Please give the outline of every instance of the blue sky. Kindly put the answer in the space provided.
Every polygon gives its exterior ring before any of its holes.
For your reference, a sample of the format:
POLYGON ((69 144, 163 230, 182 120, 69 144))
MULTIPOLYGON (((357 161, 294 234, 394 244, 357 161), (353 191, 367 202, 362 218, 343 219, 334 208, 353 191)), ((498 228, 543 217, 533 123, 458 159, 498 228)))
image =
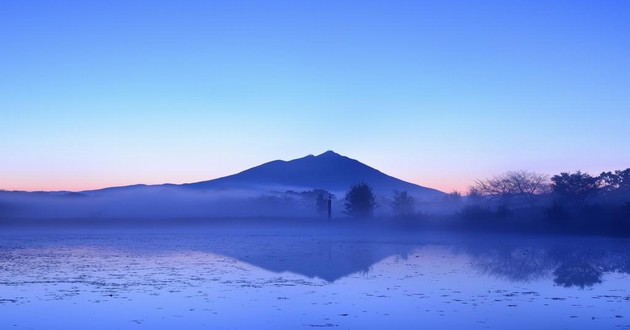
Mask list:
POLYGON ((630 129, 630 3, 623 1, 256 1, 2 1, 0 11, 0 189, 49 190, 77 190, 127 184, 200 181, 230 174, 270 160, 295 158, 332 149, 400 178, 444 190, 465 190, 474 180, 517 168, 553 174, 562 171, 584 170, 593 173, 630 167, 630 129))

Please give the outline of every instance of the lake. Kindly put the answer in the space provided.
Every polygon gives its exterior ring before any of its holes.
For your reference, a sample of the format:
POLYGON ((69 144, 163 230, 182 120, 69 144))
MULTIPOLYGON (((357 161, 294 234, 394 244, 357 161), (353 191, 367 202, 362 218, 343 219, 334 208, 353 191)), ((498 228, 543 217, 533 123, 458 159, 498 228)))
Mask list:
POLYGON ((285 226, 212 225, 181 228, 87 229, 62 230, 49 228, 3 230, 0 238, 0 329, 174 329, 297 329, 302 328, 375 329, 461 328, 498 329, 564 328, 571 329, 630 329, 630 240, 615 238, 429 232, 386 227, 311 225, 285 226))

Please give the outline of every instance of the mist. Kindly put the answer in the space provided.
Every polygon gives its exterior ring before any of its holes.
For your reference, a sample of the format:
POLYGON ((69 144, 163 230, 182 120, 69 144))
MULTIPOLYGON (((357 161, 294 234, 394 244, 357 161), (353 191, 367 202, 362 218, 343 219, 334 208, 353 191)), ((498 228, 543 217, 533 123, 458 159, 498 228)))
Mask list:
POLYGON ((0 216, 3 221, 37 220, 46 221, 84 219, 92 222, 111 219, 148 220, 157 220, 185 218, 232 217, 251 217, 258 216, 295 217, 318 216, 315 201, 307 192, 270 192, 246 190, 224 190, 202 191, 178 187, 134 187, 116 191, 78 192, 31 193, 23 192, 0 192, 0 216))

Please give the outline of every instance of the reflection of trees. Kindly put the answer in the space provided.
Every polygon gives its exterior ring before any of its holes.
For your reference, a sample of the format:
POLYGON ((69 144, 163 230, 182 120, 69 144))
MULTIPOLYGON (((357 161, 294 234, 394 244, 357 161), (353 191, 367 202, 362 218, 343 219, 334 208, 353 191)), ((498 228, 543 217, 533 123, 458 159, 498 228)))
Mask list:
POLYGON ((566 287, 571 287, 576 286, 582 288, 589 287, 602 282, 601 278, 604 271, 603 265, 606 248, 597 246, 590 248, 567 246, 555 246, 550 248, 548 253, 554 259, 558 261, 558 267, 553 271, 554 279, 554 283, 566 287))
POLYGON ((577 260, 564 261, 554 272, 554 283, 566 287, 579 286, 580 288, 589 287, 595 284, 601 283, 602 269, 597 265, 585 260, 575 259, 577 260))
POLYGON ((607 272, 630 273, 630 249, 621 242, 598 244, 594 241, 587 246, 574 241, 560 242, 552 241, 538 242, 534 244, 520 244, 516 242, 509 245, 499 242, 487 242, 483 245, 473 244, 466 246, 466 252, 473 257, 473 265, 483 273, 490 274, 516 282, 525 282, 544 277, 551 274, 555 284, 567 287, 576 287, 585 288, 601 283, 603 274, 607 272))
POLYGON ((630 274, 630 252, 627 248, 626 251, 619 251, 616 253, 610 253, 602 256, 602 260, 601 265, 605 272, 612 272, 625 273, 630 274))
POLYGON ((541 277, 545 275, 552 269, 553 265, 543 250, 535 249, 524 249, 516 247, 494 248, 487 253, 476 256, 476 266, 484 273, 491 274, 514 281, 530 281, 541 277))

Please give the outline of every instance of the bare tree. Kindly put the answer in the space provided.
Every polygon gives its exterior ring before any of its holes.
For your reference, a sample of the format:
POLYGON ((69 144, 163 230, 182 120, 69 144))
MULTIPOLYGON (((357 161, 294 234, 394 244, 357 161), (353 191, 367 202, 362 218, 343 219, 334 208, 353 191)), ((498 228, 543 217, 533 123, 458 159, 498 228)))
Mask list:
POLYGON ((394 190, 392 198, 390 205, 395 215, 399 217, 408 217, 414 214, 414 206, 415 200, 412 196, 408 195, 408 191, 402 191, 394 190))
POLYGON ((482 197, 483 195, 477 186, 471 186, 467 194, 467 199, 474 202, 479 201, 482 197))
POLYGON ((510 171, 500 175, 488 179, 478 180, 475 183, 469 190, 482 196, 487 196, 498 201, 502 205, 506 205, 513 197, 525 197, 532 203, 535 196, 550 192, 549 178, 547 175, 521 170, 517 171, 510 171))
POLYGON ((462 200, 462 195, 459 191, 455 190, 453 190, 453 191, 447 194, 444 198, 444 199, 446 202, 455 204, 461 202, 462 200))
POLYGON ((503 175, 508 184, 513 192, 518 195, 539 195, 551 192, 549 179, 548 175, 521 170, 519 171, 512 171, 508 172, 503 175))

